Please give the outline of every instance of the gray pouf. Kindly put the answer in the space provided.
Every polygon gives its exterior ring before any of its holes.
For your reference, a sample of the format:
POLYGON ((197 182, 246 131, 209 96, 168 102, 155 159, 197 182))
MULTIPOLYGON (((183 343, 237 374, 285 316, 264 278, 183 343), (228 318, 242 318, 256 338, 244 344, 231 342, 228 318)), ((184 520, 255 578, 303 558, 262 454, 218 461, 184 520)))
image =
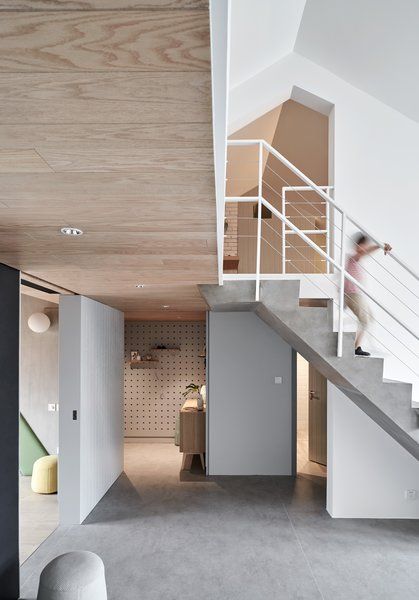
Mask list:
POLYGON ((100 557, 90 551, 76 551, 61 555, 52 560, 42 571, 40 578, 37 600, 107 600, 104 564, 100 557))

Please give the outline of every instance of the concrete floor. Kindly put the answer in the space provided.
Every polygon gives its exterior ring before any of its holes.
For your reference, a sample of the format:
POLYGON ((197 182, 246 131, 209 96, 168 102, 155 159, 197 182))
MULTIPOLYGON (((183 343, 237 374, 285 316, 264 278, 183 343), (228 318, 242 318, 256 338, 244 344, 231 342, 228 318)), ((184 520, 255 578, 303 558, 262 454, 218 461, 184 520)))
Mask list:
POLYGON ((98 553, 105 561, 109 600, 263 600, 285 599, 372 600, 417 600, 419 587, 419 521, 332 520, 325 511, 325 478, 302 474, 297 479, 274 477, 223 477, 204 482, 179 482, 180 455, 177 448, 168 444, 126 444, 126 471, 82 525, 57 529, 24 564, 21 571, 22 599, 35 599, 40 570, 55 556, 68 550, 85 549, 98 553))
POLYGON ((20 563, 22 564, 57 527, 58 523, 58 498, 57 494, 49 494, 47 495, 34 493, 31 488, 31 477, 21 475, 19 479, 19 535, 20 563))

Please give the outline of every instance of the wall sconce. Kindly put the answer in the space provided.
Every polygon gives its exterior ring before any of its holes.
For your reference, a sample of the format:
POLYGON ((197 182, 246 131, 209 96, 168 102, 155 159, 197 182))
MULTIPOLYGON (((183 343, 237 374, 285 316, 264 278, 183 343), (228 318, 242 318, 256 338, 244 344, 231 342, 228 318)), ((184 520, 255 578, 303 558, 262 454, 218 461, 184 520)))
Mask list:
POLYGON ((28 325, 31 330, 36 333, 42 333, 46 332, 49 328, 51 324, 50 318, 46 314, 42 313, 33 313, 28 319, 28 325))

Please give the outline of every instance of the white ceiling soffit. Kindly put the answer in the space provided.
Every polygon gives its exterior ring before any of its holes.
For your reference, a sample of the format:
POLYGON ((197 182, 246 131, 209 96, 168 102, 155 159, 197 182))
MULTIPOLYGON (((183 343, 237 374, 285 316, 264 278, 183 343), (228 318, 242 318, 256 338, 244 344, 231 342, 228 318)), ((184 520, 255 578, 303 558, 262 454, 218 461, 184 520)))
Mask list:
POLYGON ((356 87, 366 92, 414 120, 419 122, 419 81, 417 64, 419 53, 419 0, 333 0, 307 0, 295 47, 295 51, 329 70, 356 87))
POLYGON ((291 99, 309 108, 326 116, 329 116, 334 106, 332 103, 312 93, 297 86, 293 86, 291 95, 291 99))
POLYGON ((306 0, 231 0, 231 39, 230 46, 231 50, 230 67, 230 88, 234 88, 293 51, 306 0))

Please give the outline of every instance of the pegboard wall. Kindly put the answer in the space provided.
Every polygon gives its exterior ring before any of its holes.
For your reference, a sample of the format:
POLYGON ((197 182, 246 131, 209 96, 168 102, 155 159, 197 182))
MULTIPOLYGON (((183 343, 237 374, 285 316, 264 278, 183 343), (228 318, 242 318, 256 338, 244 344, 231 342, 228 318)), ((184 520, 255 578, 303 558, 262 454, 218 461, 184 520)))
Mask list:
POLYGON ((176 418, 184 401, 182 393, 188 383, 205 383, 205 370, 204 359, 198 356, 203 353, 205 343, 205 322, 126 322, 125 331, 124 399, 125 399, 124 421, 125 437, 174 437, 176 418), (131 351, 137 351, 143 356, 150 354, 159 361, 154 368, 130 368, 131 351), (180 351, 166 350, 150 350, 160 344, 169 347, 179 347, 180 351))

